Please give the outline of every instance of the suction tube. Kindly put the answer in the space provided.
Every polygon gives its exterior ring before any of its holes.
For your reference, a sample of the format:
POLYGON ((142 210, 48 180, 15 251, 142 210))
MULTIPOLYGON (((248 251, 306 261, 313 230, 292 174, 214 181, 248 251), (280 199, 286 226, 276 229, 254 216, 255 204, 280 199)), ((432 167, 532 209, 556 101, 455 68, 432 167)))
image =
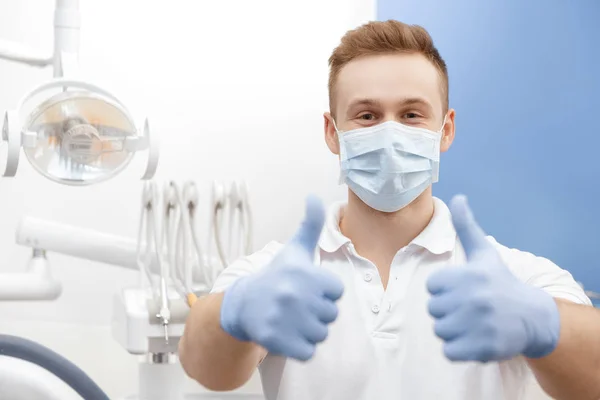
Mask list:
POLYGON ((49 349, 35 342, 22 338, 9 335, 0 335, 0 356, 6 356, 16 358, 33 363, 49 371, 59 378, 79 394, 84 400, 109 400, 109 398, 94 381, 78 367, 63 357, 49 349))

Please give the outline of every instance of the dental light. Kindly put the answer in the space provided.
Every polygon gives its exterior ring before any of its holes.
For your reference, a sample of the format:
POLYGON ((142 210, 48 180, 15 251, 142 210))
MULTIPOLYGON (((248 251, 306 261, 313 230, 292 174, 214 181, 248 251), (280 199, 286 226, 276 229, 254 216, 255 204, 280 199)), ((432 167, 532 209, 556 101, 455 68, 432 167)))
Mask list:
POLYGON ((147 165, 141 179, 151 179, 156 170, 158 161, 158 148, 156 139, 150 132, 148 120, 144 118, 139 121, 133 118, 125 104, 115 95, 103 88, 80 78, 78 63, 80 21, 79 0, 56 0, 54 27, 54 51, 52 56, 46 56, 18 44, 0 40, 0 58, 32 66, 53 68, 53 79, 35 87, 18 102, 16 108, 4 112, 1 142, 6 142, 0 174, 5 177, 13 177, 17 171, 21 147, 34 169, 44 176, 59 183, 71 185, 88 185, 110 179, 125 169, 137 152, 148 151, 147 165))

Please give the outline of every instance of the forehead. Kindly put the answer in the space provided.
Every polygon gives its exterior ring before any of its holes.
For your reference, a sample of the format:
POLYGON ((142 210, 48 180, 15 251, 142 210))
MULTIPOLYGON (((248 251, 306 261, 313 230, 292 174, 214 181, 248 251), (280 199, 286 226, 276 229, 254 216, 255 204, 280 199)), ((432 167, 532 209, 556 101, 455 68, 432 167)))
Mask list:
POLYGON ((353 102, 358 99, 371 99, 379 101, 385 104, 391 104, 407 98, 422 98, 429 102, 434 110, 442 110, 441 78, 435 66, 421 54, 416 53, 412 54, 399 53, 393 54, 366 56, 353 60, 344 66, 339 73, 335 89, 337 108, 341 113, 353 102))

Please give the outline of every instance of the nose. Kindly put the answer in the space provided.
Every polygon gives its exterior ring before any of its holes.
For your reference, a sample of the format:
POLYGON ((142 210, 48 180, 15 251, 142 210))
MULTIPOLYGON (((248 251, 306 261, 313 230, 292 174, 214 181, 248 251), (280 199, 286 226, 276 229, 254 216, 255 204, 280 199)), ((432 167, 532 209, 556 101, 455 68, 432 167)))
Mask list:
POLYGON ((402 116, 395 112, 390 111, 389 113, 385 113, 382 122, 386 122, 393 121, 401 123, 402 121, 402 116))

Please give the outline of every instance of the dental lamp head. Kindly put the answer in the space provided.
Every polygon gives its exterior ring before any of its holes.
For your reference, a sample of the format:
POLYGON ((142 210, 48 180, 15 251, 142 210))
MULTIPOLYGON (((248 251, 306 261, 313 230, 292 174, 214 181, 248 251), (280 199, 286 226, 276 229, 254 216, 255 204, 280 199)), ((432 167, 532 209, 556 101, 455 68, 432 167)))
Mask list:
POLYGON ((114 177, 127 167, 136 153, 148 151, 146 169, 141 179, 151 179, 155 173, 158 161, 158 143, 151 134, 147 118, 138 124, 132 117, 125 105, 114 95, 100 87, 87 82, 58 78, 38 86, 23 97, 16 110, 7 111, 3 118, 2 141, 7 143, 4 159, 4 166, 0 166, 0 172, 5 178, 16 175, 21 147, 34 169, 47 178, 59 183, 71 185, 87 185, 97 183, 114 177))

